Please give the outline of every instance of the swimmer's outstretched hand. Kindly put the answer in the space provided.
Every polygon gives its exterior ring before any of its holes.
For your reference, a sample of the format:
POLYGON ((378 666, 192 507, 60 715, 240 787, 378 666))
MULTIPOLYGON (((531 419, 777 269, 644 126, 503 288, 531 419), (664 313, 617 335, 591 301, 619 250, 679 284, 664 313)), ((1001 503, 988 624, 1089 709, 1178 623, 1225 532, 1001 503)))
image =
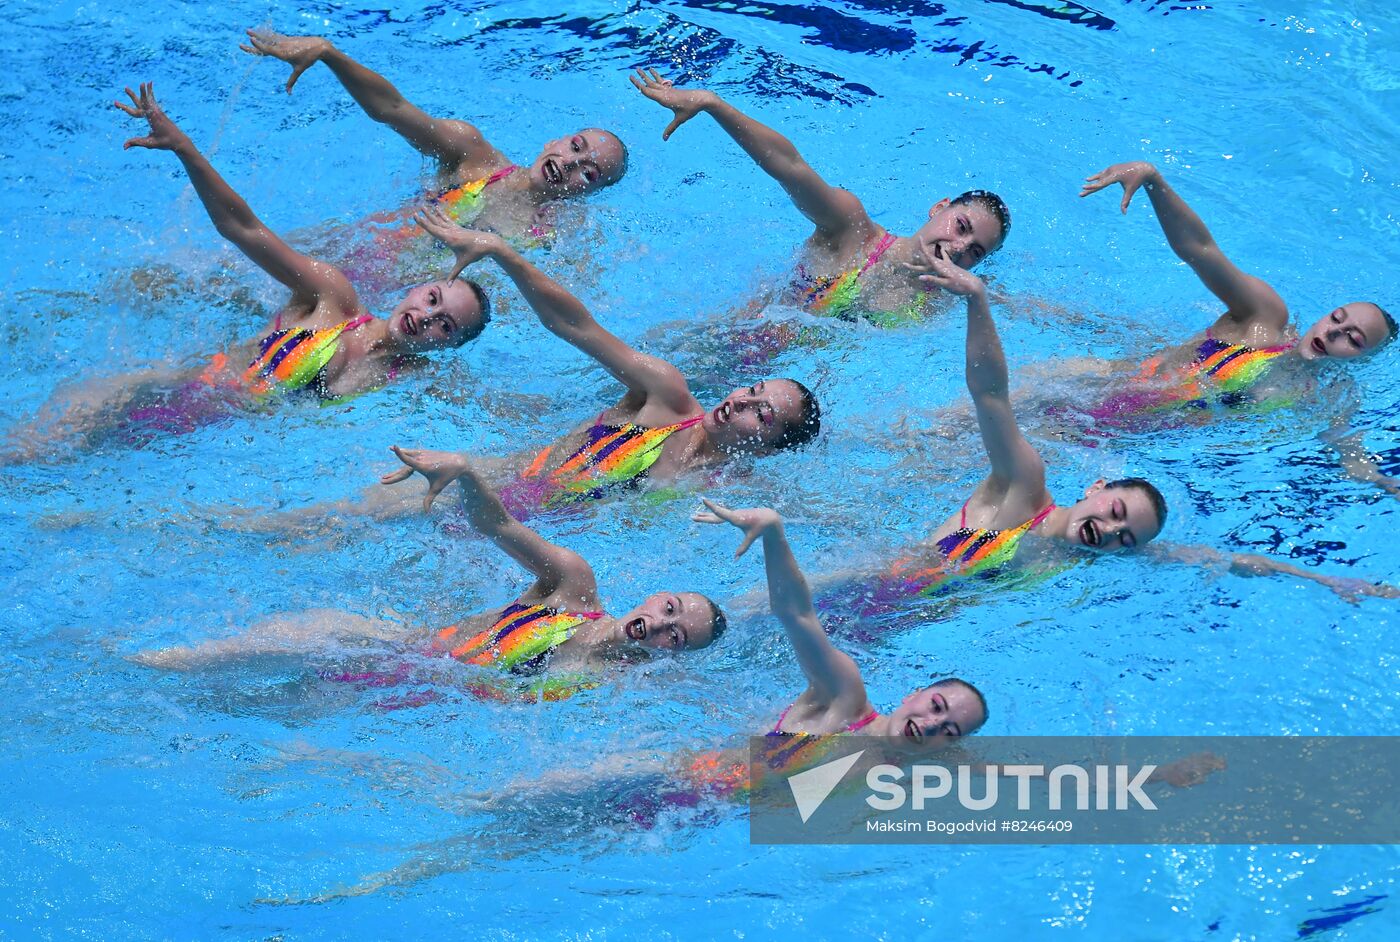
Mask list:
POLYGON ((1158 176, 1158 169, 1152 164, 1143 160, 1112 165, 1097 174, 1088 177, 1079 195, 1081 198, 1108 187, 1115 183, 1121 184, 1124 191, 1120 207, 1122 214, 1126 212, 1132 197, 1143 184, 1152 182, 1158 176))
POLYGON ((658 74, 654 69, 643 70, 639 68, 629 78, 632 84, 646 97, 671 110, 674 114, 674 118, 663 132, 663 141, 667 140, 675 130, 704 110, 718 98, 712 92, 696 89, 678 89, 667 79, 658 74))
POLYGON ((249 39, 249 44, 240 44, 240 49, 252 55, 273 57, 292 65, 292 72, 285 86, 286 93, 290 94, 299 77, 335 47, 327 40, 319 37, 292 37, 261 29, 249 29, 245 31, 249 39))
POLYGON ((986 287, 981 278, 960 267, 944 256, 940 245, 935 245, 921 246, 909 263, 900 263, 904 269, 917 277, 920 282, 927 287, 936 287, 961 296, 985 295, 986 287))
POLYGON ((456 262, 447 279, 455 279, 465 267, 474 262, 497 253, 507 244, 496 234, 466 228, 456 223, 438 205, 427 205, 420 209, 413 217, 415 223, 426 232, 438 239, 454 252, 456 262))
POLYGON ((415 449, 411 450, 393 446, 389 449, 407 466, 381 476, 381 484, 390 485, 401 482, 420 472, 428 481, 428 491, 424 500, 424 512, 429 511, 436 497, 451 483, 470 471, 470 465, 465 456, 458 453, 415 449))
POLYGON ((702 501, 710 512, 696 511, 691 519, 696 522, 713 524, 728 523, 740 529, 745 535, 735 554, 736 559, 742 556, 760 536, 768 530, 782 525, 782 517, 774 509, 766 508, 731 509, 702 497, 702 501))
POLYGON ((139 96, 128 87, 124 90, 134 104, 128 105, 120 101, 112 102, 117 108, 134 117, 145 118, 149 124, 150 133, 146 136, 129 139, 124 144, 124 149, 139 147, 174 151, 189 143, 189 139, 163 111, 154 98, 152 82, 141 83, 139 96))
POLYGON ((1334 592, 1341 599, 1351 604, 1358 604, 1361 597, 1372 597, 1392 599, 1400 598, 1400 589, 1387 583, 1377 582, 1370 582, 1360 578, 1342 577, 1319 577, 1320 581, 1334 592))

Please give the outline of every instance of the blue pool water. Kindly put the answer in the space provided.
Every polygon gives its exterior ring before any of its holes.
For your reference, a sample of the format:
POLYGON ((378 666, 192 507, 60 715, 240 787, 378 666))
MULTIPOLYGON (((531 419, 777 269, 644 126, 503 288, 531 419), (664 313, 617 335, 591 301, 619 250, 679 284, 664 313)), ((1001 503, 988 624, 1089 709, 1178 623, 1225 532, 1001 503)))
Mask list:
MULTIPOLYGON (((1157 161, 1240 265, 1273 283, 1305 324, 1342 301, 1374 297, 1394 310, 1400 34, 1382 0, 1307 4, 1101 0, 1092 9, 1056 0, 578 3, 392 4, 366 11, 280 3, 110 5, 16 1, 0 36, 1 309, 0 427, 23 422, 64 383, 146 367, 192 364, 256 330, 283 293, 217 237, 171 155, 120 149, 133 124, 108 104, 124 85, 153 80, 163 104, 272 227, 293 232, 402 204, 428 169, 406 145, 365 118, 323 68, 284 95, 285 67, 237 51, 243 26, 328 35, 432 113, 469 117, 518 160, 561 132, 599 123, 631 145, 630 176, 589 201, 576 231, 542 261, 619 333, 675 357, 707 395, 760 377, 717 355, 727 315, 783 273, 807 227, 781 192, 704 118, 660 142, 668 116, 626 84, 627 69, 643 63, 720 92, 788 134, 828 178, 858 192, 882 224, 907 234, 936 199, 976 186, 1001 192, 1016 220, 1009 244, 983 270, 1009 300, 997 309, 1013 370, 1064 356, 1132 356, 1208 324, 1216 305, 1165 246, 1144 201, 1121 218, 1113 195, 1076 200, 1080 179, 1120 159, 1157 161)), ((277 539, 233 525, 242 509, 289 508, 354 493, 390 465, 392 442, 505 453, 589 416, 616 390, 502 290, 502 312, 484 337, 425 376, 344 408, 247 416, 135 451, 114 446, 4 469, 0 793, 0 938, 426 938, 452 931, 487 938, 927 937, 939 932, 1170 939, 1395 938, 1400 857, 1393 847, 753 848, 741 808, 704 809, 644 828, 600 826, 584 806, 483 816, 464 795, 625 750, 709 745, 761 727, 801 685, 772 619, 740 602, 724 645, 560 705, 503 708, 454 695, 415 710, 380 710, 381 691, 321 683, 307 662, 268 661, 199 675, 160 675, 124 659, 140 649, 220 637, 278 611, 316 606, 436 623, 507 600, 525 579, 488 546, 416 518, 277 539), (327 902, 273 905, 373 886, 387 872, 389 886, 327 902)), ((988 734, 1391 734, 1397 727, 1396 602, 1347 603, 1315 584, 1214 575, 1123 558, 1082 566, 1032 592, 993 593, 857 654, 881 705, 938 671, 975 678, 993 701, 988 734)), ((814 447, 714 488, 729 503, 774 502, 812 573, 888 556, 942 518, 980 473, 982 452, 944 408, 963 403, 960 313, 908 332, 823 327, 825 345, 786 350, 771 371, 810 378, 827 405, 827 430, 814 447)), ((1343 478, 1316 435, 1330 417, 1307 409, 1094 447, 1043 441, 1055 491, 1067 496, 1099 475, 1161 478, 1174 511, 1165 538, 1273 555, 1335 574, 1396 581, 1396 500, 1343 478)), ((732 536, 689 524, 690 503, 617 502, 545 525, 548 536, 586 552, 615 611, 669 586, 740 598, 760 584, 758 560, 731 561, 732 536)), ((1391 474, 1400 473, 1400 387, 1392 351, 1358 368, 1356 423, 1391 474)))

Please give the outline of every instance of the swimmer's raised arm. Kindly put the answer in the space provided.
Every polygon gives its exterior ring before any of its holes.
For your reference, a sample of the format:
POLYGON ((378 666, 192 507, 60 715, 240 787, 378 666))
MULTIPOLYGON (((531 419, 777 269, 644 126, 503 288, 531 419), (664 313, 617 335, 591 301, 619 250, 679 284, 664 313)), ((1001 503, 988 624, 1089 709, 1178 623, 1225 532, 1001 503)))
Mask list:
POLYGON ((1118 182, 1124 188, 1121 209, 1124 214, 1135 192, 1145 186, 1159 223, 1174 253, 1191 267, 1203 284, 1227 306, 1225 317, 1242 324, 1258 321, 1280 328, 1288 322, 1287 308, 1280 296, 1264 281, 1242 271, 1226 257, 1201 219, 1167 183, 1154 165, 1143 160, 1113 165, 1087 179, 1080 193, 1081 198, 1118 182))
POLYGON ((463 160, 487 157, 492 149, 478 129, 465 121, 435 118, 411 103, 384 77, 357 62, 324 38, 283 36, 269 30, 246 30, 250 42, 239 47, 249 53, 277 58, 293 66, 285 89, 289 94, 299 77, 316 62, 324 62, 371 119, 389 126, 419 151, 440 161, 446 170, 455 169, 463 160))
POLYGON ((866 703, 866 691, 858 668, 851 658, 831 643, 818 618, 807 583, 786 538, 781 516, 771 508, 731 509, 704 499, 708 513, 698 512, 691 518, 702 523, 728 523, 741 530, 744 537, 735 555, 739 558, 761 535, 770 602, 773 613, 783 625, 807 680, 812 694, 824 700, 862 704, 866 703))
POLYGON ((857 229, 869 229, 875 226, 860 200, 850 192, 830 185, 803 158, 789 139, 745 114, 713 92, 697 89, 678 89, 654 71, 638 70, 630 81, 644 96, 671 110, 675 116, 663 133, 664 141, 679 127, 701 112, 709 114, 767 174, 781 184, 799 210, 816 225, 818 233, 829 237, 838 236, 857 229))
POLYGON ((268 274, 292 290, 294 303, 313 304, 322 299, 346 308, 358 307, 358 299, 347 278, 335 267, 295 251, 263 223, 198 150, 190 139, 163 111, 154 98, 152 83, 143 83, 139 95, 129 88, 125 89, 133 104, 113 102, 119 109, 132 116, 145 119, 149 125, 149 134, 125 141, 124 148, 139 147, 172 151, 182 161, 190 180, 218 231, 268 274))
POLYGON ((989 306, 985 286, 981 279, 944 258, 935 249, 933 254, 916 259, 915 263, 906 267, 919 274, 921 282, 965 297, 967 305, 967 327, 965 357, 966 382, 974 404, 983 441, 991 466, 991 478, 1005 486, 1015 484, 1031 489, 1044 487, 1044 467, 1042 459, 1020 430, 1011 404, 1007 362, 989 306))
POLYGON ((1246 553, 1229 553, 1202 546, 1158 543, 1147 551, 1160 561, 1228 570, 1233 575, 1244 577, 1267 576, 1290 576, 1322 584, 1348 602, 1356 602, 1360 596, 1387 598, 1400 598, 1400 589, 1385 583, 1371 582, 1358 578, 1329 576, 1311 571, 1258 554, 1246 553))
POLYGON ((459 484, 464 512, 474 528, 536 577, 535 591, 540 595, 548 595, 563 588, 577 588, 581 594, 596 595, 596 583, 590 566, 576 553, 551 543, 510 515, 495 493, 473 468, 463 454, 425 450, 410 450, 392 446, 392 450, 405 466, 382 476, 381 484, 396 484, 420 472, 428 481, 428 491, 424 500, 425 512, 436 498, 453 480, 459 484))
POLYGON ((445 243, 456 254, 456 264, 449 278, 454 278, 466 265, 483 258, 491 258, 509 276, 546 328, 591 357, 627 387, 630 393, 666 405, 682 417, 692 414, 696 407, 685 379, 672 364, 638 351, 601 326, 582 303, 565 288, 544 274, 497 235, 463 228, 452 221, 436 205, 420 210, 414 219, 423 229, 445 243))

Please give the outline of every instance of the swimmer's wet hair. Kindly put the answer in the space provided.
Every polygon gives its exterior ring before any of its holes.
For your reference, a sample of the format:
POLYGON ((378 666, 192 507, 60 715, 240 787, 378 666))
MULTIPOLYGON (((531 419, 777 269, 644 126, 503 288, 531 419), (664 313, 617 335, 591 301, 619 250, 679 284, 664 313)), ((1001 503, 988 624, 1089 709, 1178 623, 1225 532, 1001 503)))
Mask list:
POLYGON ((469 328, 462 330, 456 346, 460 347, 479 336, 484 330, 491 318, 492 305, 489 296, 481 285, 474 281, 463 277, 459 274, 459 278, 471 289, 478 303, 481 315, 480 319, 473 329, 469 328))
POLYGON ((955 684, 964 687, 976 697, 984 713, 983 723, 978 728, 986 724, 990 717, 990 713, 985 696, 975 685, 958 677, 948 677, 940 679, 929 685, 929 689, 955 684))
POLYGON ((1392 316, 1384 309, 1374 302, 1370 302, 1375 307, 1382 317, 1389 331, 1387 338, 1375 347, 1374 350, 1379 350, 1387 346, 1396 339, 1397 333, 1400 333, 1400 327, 1392 316))
POLYGON ((977 203, 981 205, 989 212, 996 217, 1001 227, 1001 238, 993 251, 999 250, 1005 243, 1011 228, 1011 219, 1009 210, 1002 198, 993 192, 980 189, 975 189, 963 193, 952 200, 950 205, 963 205, 977 203))
POLYGON ((801 382, 788 378, 787 381, 791 383, 798 389, 801 403, 801 414, 798 420, 786 425, 781 436, 773 446, 776 451, 799 447, 806 444, 819 434, 821 427, 821 408, 814 394, 801 382))
POLYGON ((1155 486, 1143 478, 1131 477, 1108 482, 1105 487, 1109 489, 1118 488, 1126 488, 1137 489, 1147 496, 1158 518, 1159 530, 1164 529, 1168 514, 1168 505, 1163 495, 1155 486))
POLYGON ((585 130, 601 131, 613 137, 618 143, 621 150, 621 157, 615 177, 597 189, 604 189, 617 183, 626 175, 630 164, 630 153, 626 144, 620 136, 609 129, 596 127, 585 130))
POLYGON ((718 642, 727 629, 728 624, 726 615, 714 601, 706 597, 706 600, 710 607, 712 617, 711 628, 711 644, 718 642))

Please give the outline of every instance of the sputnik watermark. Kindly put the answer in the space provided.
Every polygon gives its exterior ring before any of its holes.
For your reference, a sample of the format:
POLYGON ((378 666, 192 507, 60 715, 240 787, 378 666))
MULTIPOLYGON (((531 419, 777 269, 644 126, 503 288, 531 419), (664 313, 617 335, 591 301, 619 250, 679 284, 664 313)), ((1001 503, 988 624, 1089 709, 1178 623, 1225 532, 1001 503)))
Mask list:
POLYGON ((803 751, 808 764, 798 769, 787 764, 792 753, 783 740, 767 737, 750 742, 750 838, 765 843, 981 842, 986 843, 1400 843, 1400 738, 1256 737, 977 737, 940 752, 919 751, 903 738, 840 736, 803 751))

